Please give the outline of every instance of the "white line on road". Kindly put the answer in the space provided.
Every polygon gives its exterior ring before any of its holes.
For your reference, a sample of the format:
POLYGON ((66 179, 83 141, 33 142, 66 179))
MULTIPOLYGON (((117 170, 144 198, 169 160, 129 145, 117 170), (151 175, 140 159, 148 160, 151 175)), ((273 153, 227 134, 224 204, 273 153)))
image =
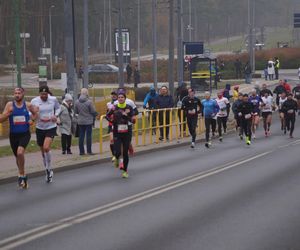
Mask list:
POLYGON ((12 249, 14 248, 42 237, 75 225, 114 211, 119 209, 150 198, 180 187, 200 180, 220 173, 231 169, 267 155, 273 152, 275 150, 271 150, 245 159, 240 159, 214 168, 210 170, 204 171, 169 183, 137 194, 103 206, 98 207, 76 215, 62 219, 56 222, 47 224, 27 231, 8 238, 4 239, 0 241, 0 249, 12 249))

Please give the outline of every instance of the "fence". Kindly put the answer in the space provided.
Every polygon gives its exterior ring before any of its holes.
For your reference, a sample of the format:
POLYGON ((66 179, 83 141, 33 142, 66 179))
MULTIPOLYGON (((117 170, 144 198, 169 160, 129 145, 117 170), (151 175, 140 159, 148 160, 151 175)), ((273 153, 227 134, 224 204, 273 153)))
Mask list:
MULTIPOLYGON (((168 108, 170 109, 147 110, 140 112, 137 121, 134 125, 133 130, 133 141, 136 146, 143 146, 154 143, 160 143, 160 129, 164 130, 163 131, 163 141, 166 142, 168 138, 170 140, 168 141, 177 140, 184 137, 189 135, 186 120, 184 116, 184 111, 178 108, 168 108), (169 128, 169 135, 167 139, 167 128, 169 128), (167 116, 169 116, 169 124, 167 121, 167 116), (162 119, 162 123, 158 122, 162 119), (186 126, 186 129, 183 127, 186 126)), ((100 124, 99 128, 100 130, 99 136, 100 150, 100 154, 104 152, 104 147, 109 149, 109 135, 107 132, 107 122, 104 114, 100 118, 100 124), (108 145, 105 147, 105 143, 108 145)), ((202 117, 198 117, 197 135, 204 133, 204 120, 202 117)))

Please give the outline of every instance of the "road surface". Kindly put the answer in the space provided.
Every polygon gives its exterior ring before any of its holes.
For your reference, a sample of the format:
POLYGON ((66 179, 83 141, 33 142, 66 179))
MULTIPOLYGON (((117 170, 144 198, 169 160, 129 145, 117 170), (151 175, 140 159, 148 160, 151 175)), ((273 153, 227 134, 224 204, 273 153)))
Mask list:
POLYGON ((300 218, 299 214, 300 208, 299 192, 300 186, 300 137, 299 120, 297 123, 294 140, 284 136, 279 129, 277 118, 270 138, 264 138, 262 128, 257 133, 257 139, 248 147, 233 133, 226 135, 223 143, 214 140, 212 148, 206 149, 202 143, 197 144, 196 150, 183 147, 141 155, 131 159, 129 169, 130 179, 121 179, 119 170, 113 168, 110 163, 97 165, 84 168, 55 174, 53 184, 46 184, 43 177, 29 179, 29 190, 16 190, 16 183, 0 185, 0 249, 85 249, 118 250, 141 249, 145 250, 162 249, 178 250, 187 249, 223 250, 244 249, 269 250, 300 249, 300 218))

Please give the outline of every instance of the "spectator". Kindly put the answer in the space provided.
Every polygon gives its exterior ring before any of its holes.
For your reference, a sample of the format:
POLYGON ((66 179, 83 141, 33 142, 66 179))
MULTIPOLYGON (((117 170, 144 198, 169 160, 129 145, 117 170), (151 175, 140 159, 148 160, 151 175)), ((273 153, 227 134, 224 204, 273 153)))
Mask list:
MULTIPOLYGON (((156 108, 156 99, 158 96, 158 95, 154 87, 152 86, 146 96, 144 100, 143 107, 145 109, 147 108, 147 104, 149 110, 154 110, 156 108)), ((157 112, 153 111, 152 114, 152 127, 155 127, 156 125, 156 113, 157 112)), ((150 120, 151 114, 151 113, 149 113, 148 120, 150 120)), ((155 130, 153 130, 152 133, 155 133, 155 130)))
POLYGON ((242 78, 242 64, 240 60, 238 59, 237 58, 234 64, 236 73, 236 79, 238 79, 242 78))
POLYGON ((131 83, 132 69, 131 65, 129 64, 128 63, 126 67, 127 77, 127 83, 130 84, 131 83))
POLYGON ((156 92, 155 88, 152 86, 150 89, 150 90, 147 94, 144 100, 143 108, 146 109, 147 106, 147 104, 149 109, 155 109, 155 100, 158 96, 158 94, 156 92))
MULTIPOLYGON (((156 106, 158 109, 171 108, 175 105, 174 104, 172 96, 168 94, 168 89, 166 86, 162 86, 160 90, 159 96, 156 99, 156 106)), ((161 127, 163 124, 164 116, 164 111, 160 111, 159 114, 159 123, 161 127)), ((166 115, 166 125, 169 125, 170 123, 170 110, 165 111, 166 115)), ((161 140, 161 142, 164 138, 164 128, 162 127, 160 129, 160 136, 159 140, 161 140)), ((168 141, 169 137, 169 126, 166 126, 166 138, 168 141)))
POLYGON ((246 84, 251 84, 252 73, 252 69, 250 64, 249 61, 248 61, 245 66, 244 68, 245 80, 246 84))
POLYGON ((72 96, 68 93, 66 93, 63 101, 61 105, 59 114, 60 122, 59 126, 61 134, 61 138, 62 154, 72 154, 71 150, 72 134, 71 132, 72 128, 72 122, 74 114, 72 107, 73 100, 72 96))
POLYGON ((140 81, 140 72, 138 68, 138 65, 136 65, 134 71, 134 87, 137 88, 139 83, 140 83, 141 79, 140 81))
POLYGON ((80 65, 78 72, 78 78, 81 79, 82 79, 83 73, 84 73, 82 65, 80 65))
POLYGON ((271 58, 268 62, 268 74, 269 80, 273 80, 274 79, 275 69, 274 67, 274 63, 271 58))
POLYGON ((93 154, 92 151, 92 128, 94 121, 95 116, 96 117, 97 113, 92 102, 89 98, 88 94, 88 90, 86 88, 82 88, 81 93, 79 98, 75 103, 75 114, 78 114, 79 139, 79 147, 80 155, 85 155, 84 142, 86 136, 86 141, 87 153, 91 155, 93 154))

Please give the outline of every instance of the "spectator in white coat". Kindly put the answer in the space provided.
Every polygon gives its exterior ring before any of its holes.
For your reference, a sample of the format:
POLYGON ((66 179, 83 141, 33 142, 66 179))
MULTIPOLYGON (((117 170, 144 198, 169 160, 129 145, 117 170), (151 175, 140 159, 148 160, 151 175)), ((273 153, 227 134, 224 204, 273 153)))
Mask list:
POLYGON ((269 80, 273 80, 274 78, 275 70, 274 63, 271 58, 268 62, 268 68, 267 68, 269 80))

